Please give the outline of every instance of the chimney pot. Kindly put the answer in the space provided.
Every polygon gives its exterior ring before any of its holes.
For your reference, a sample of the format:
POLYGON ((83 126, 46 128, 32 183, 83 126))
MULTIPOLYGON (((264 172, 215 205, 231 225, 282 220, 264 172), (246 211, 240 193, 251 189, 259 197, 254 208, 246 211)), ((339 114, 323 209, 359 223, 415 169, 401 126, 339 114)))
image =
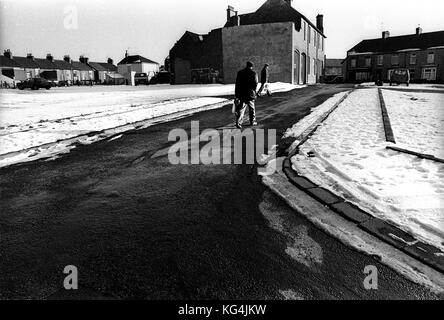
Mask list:
POLYGON ((10 59, 12 59, 12 54, 10 50, 11 49, 8 49, 4 50, 4 56, 10 59))
POLYGON ((422 34, 423 31, 421 27, 417 27, 416 30, 416 35, 418 35, 422 34))
POLYGON ((69 63, 71 63, 71 60, 69 55, 65 55, 63 59, 65 61, 69 63))
POLYGON ((233 6, 228 6, 227 11, 227 22, 230 22, 232 17, 235 16, 235 11, 233 6))
POLYGON ((113 59, 112 58, 108 58, 107 63, 109 64, 113 64, 113 59))
POLYGON ((382 34, 382 38, 384 39, 388 39, 390 36, 390 32, 388 31, 383 31, 382 34))
POLYGON ((323 20, 324 16, 322 14, 318 14, 316 18, 316 25, 318 29, 322 32, 324 32, 323 20))
POLYGON ((28 53, 27 56, 27 58, 33 60, 34 58, 32 54, 33 53, 28 53))
POLYGON ((53 61, 53 57, 49 52, 46 57, 46 59, 52 62, 53 61))

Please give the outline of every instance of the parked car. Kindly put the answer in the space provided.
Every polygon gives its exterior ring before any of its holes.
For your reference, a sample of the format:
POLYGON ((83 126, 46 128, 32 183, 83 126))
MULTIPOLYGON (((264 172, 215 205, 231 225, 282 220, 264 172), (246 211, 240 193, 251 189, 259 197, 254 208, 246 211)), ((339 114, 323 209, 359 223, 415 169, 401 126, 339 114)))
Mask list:
POLYGON ((41 88, 44 88, 48 90, 54 85, 52 83, 43 78, 32 78, 21 82, 17 84, 17 88, 21 90, 26 89, 24 88, 29 88, 33 90, 37 90, 41 88))
POLYGON ((405 83, 408 87, 409 86, 410 80, 410 73, 408 69, 399 68, 394 70, 393 71, 390 78, 390 86, 392 86, 394 84, 401 84, 405 83))
POLYGON ((145 73, 136 73, 134 77, 135 84, 136 86, 142 84, 147 85, 149 84, 148 75, 145 73))

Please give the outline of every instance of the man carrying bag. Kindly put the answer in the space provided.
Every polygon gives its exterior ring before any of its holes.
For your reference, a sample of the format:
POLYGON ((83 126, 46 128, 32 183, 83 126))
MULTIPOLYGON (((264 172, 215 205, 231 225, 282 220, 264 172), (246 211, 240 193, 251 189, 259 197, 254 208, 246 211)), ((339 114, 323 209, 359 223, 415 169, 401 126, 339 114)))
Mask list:
POLYGON ((245 112, 248 105, 249 111, 250 125, 253 126, 257 125, 256 119, 255 108, 256 90, 258 83, 258 78, 256 73, 253 69, 253 62, 247 62, 246 68, 239 71, 236 80, 235 93, 236 101, 235 99, 236 109, 236 127, 241 130, 245 112))

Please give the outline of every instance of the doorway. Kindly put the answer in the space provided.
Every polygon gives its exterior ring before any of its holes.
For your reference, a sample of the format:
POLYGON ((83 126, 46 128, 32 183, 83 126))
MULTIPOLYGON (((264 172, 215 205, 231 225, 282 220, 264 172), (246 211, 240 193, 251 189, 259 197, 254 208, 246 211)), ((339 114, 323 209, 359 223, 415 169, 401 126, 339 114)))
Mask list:
POLYGON ((294 55, 294 70, 293 83, 295 84, 299 84, 300 68, 300 55, 299 51, 295 50, 294 55))
POLYGON ((307 82, 307 71, 306 73, 307 67, 307 62, 306 55, 307 54, 303 53, 301 55, 301 76, 302 84, 306 84, 307 82))

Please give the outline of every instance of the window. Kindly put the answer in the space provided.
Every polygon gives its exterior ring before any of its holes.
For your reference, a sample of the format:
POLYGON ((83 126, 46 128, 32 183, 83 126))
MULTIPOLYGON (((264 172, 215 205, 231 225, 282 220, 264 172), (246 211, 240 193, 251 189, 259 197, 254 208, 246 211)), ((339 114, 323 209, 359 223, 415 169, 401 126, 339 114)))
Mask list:
POLYGON ((351 59, 351 61, 350 65, 352 68, 356 68, 356 59, 351 59))
POLYGON ((411 55, 410 53, 410 58, 409 63, 412 65, 416 65, 417 61, 416 63, 417 59, 417 55, 412 53, 411 55))
POLYGON ((427 63, 429 64, 433 64, 435 59, 435 57, 434 52, 429 52, 427 56, 427 63))
POLYGON ((378 66, 382 66, 383 64, 384 56, 382 55, 378 55, 377 60, 377 64, 378 66))
POLYGON ((313 31, 314 41, 314 47, 317 47, 317 36, 316 31, 313 31))
POLYGON ((311 26, 308 26, 308 38, 310 44, 311 42, 311 26))
POLYGON ((306 31, 307 33, 306 27, 306 23, 304 20, 304 40, 306 40, 306 31))
POLYGON ((436 79, 436 68, 424 68, 423 70, 422 79, 424 79, 430 81, 435 81, 436 79))
POLYGON ((324 37, 321 37, 322 41, 322 51, 324 51, 324 37))
POLYGON ((307 69, 307 74, 310 74, 310 62, 311 58, 309 57, 305 58, 307 59, 306 62, 307 68, 308 70, 307 69))
POLYGON ((409 69, 410 74, 410 78, 411 80, 415 79, 415 70, 413 69, 409 69))
POLYGON ((394 65, 399 65, 399 55, 392 55, 391 58, 391 64, 394 65))
POLYGON ((367 67, 371 67, 371 57, 366 57, 365 60, 365 66, 367 67))

